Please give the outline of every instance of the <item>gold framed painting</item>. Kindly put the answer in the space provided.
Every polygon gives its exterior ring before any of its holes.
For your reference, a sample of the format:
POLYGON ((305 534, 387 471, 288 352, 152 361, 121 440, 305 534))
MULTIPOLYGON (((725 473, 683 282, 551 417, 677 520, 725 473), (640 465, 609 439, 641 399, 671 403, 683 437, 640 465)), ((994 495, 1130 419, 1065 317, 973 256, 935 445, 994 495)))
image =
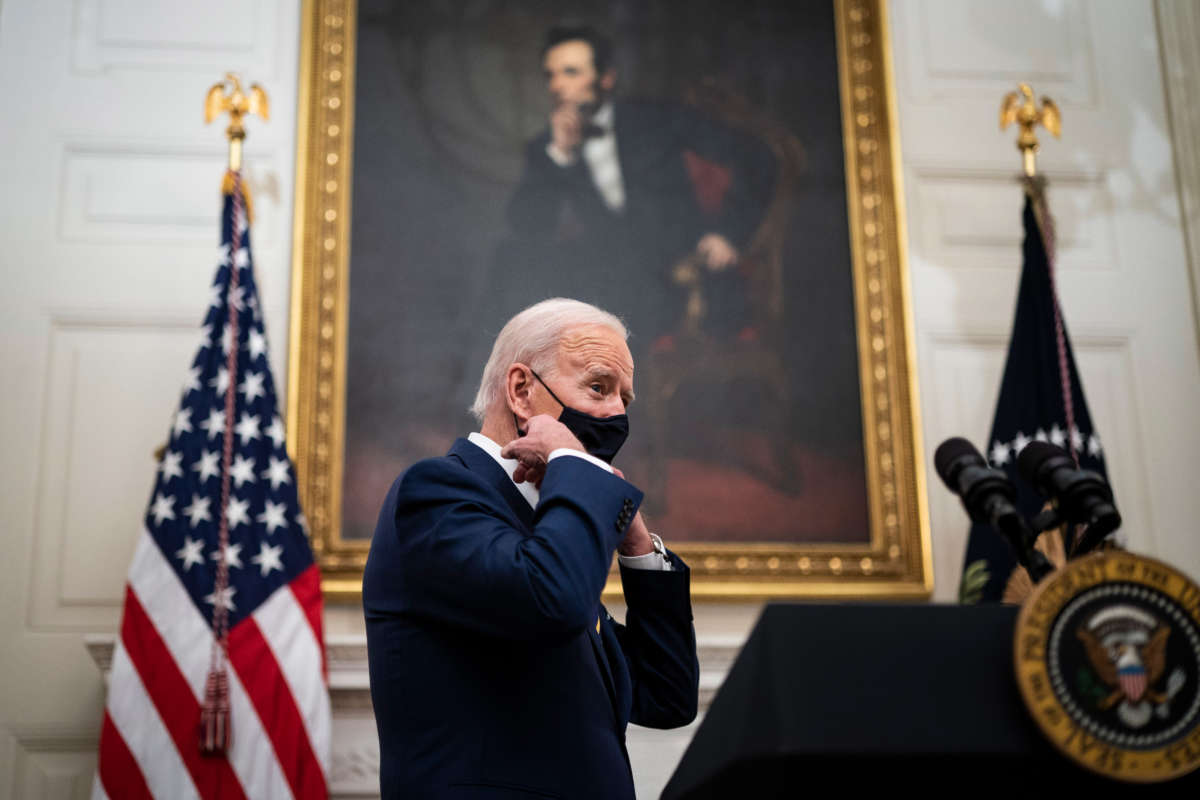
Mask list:
POLYGON ((356 598, 378 508, 394 478, 419 458, 439 455, 474 426, 466 414, 494 336, 512 313, 547 296, 574 296, 605 307, 627 320, 639 399, 630 409, 632 435, 616 464, 642 489, 650 525, 690 564, 696 598, 837 597, 925 597, 932 585, 913 358, 886 13, 882 0, 839 0, 823 3, 747 0, 734 6, 712 0, 403 3, 374 0, 306 0, 304 5, 288 394, 288 437, 327 595, 356 598), (571 91, 584 91, 588 142, 573 165, 548 160, 551 117, 571 91), (594 67, 591 82, 564 88, 545 67, 545 55, 560 41, 582 41, 594 67))

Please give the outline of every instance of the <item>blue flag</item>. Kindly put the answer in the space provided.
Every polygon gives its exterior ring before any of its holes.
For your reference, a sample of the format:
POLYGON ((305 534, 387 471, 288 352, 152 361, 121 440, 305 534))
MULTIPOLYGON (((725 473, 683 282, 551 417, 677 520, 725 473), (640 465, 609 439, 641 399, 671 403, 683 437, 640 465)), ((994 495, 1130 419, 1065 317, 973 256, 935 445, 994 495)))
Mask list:
MULTIPOLYGON (((1073 453, 1080 467, 1106 475, 1102 446, 1090 416, 1055 289, 1053 223, 1046 206, 1043 182, 1037 178, 1025 180, 1023 263, 1014 322, 998 403, 985 455, 992 466, 1004 469, 1017 487, 1017 508, 1027 519, 1038 513, 1046 501, 1017 474, 1017 456, 1030 441, 1047 441, 1073 453)), ((970 530, 959 599, 964 603, 999 602, 1017 563, 1010 544, 985 524, 974 524, 970 530)))

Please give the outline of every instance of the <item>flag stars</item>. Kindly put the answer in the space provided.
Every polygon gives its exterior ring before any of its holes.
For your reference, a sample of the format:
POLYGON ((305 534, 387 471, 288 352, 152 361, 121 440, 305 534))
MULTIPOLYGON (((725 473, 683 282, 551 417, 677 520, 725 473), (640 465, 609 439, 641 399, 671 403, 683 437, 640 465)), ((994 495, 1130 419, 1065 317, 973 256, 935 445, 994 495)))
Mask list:
MULTIPOLYGON (((228 544, 224 550, 224 561, 227 566, 234 568, 244 568, 240 558, 241 544, 228 544)), ((222 552, 219 548, 210 554, 210 558, 215 562, 222 560, 222 552)))
POLYGON ((271 424, 264 433, 272 439, 275 448, 281 448, 284 442, 285 436, 284 428, 280 418, 275 415, 271 424))
POLYGON ((1047 434, 1044 429, 1038 428, 1034 436, 1035 441, 1043 442, 1048 442, 1049 439, 1047 434))
POLYGON ((229 371, 225 366, 219 367, 216 376, 209 382, 209 386, 213 386, 217 395, 222 395, 227 391, 230 381, 229 371))
POLYGON ((273 570, 278 570, 282 572, 283 568, 281 557, 283 549, 282 545, 270 546, 265 542, 260 543, 260 553, 250 559, 252 563, 259 565, 261 577, 265 577, 273 570))
POLYGON ((246 445, 251 441, 260 437, 259 422, 259 416, 243 413, 234 431, 241 437, 241 445, 246 445))
POLYGON ((240 525, 249 524, 250 520, 248 512, 250 504, 249 501, 234 497, 229 500, 226 511, 226 516, 228 524, 229 530, 234 530, 240 525))
POLYGON ((220 471, 219 462, 220 454, 216 451, 202 451, 199 459, 191 468, 199 473, 199 480, 202 484, 211 477, 219 475, 220 471))
POLYGON ((210 289, 209 308, 219 308, 221 304, 223 292, 223 285, 219 282, 212 285, 210 289))
POLYGON ((990 453, 990 460, 994 466, 1002 466, 1009 461, 1009 448, 1007 444, 996 440, 990 453))
POLYGON ((176 557, 182 560, 181 568, 184 572, 188 572, 191 566, 202 564, 203 560, 202 550, 204 542, 203 539, 194 540, 190 537, 185 537, 185 542, 183 547, 175 553, 176 557))
POLYGON ((270 463, 268 469, 261 474, 261 477, 266 478, 271 484, 272 490, 277 490, 281 484, 290 483, 289 466, 287 459, 277 459, 273 456, 269 456, 270 463))
POLYGON ((248 336, 248 349, 251 360, 255 360, 262 356, 266 349, 266 345, 265 336, 258 330, 252 329, 248 336))
MULTIPOLYGON (((240 247, 236 253, 235 258, 236 267, 243 268, 250 266, 250 255, 248 249, 244 247, 240 247)), ((245 231, 245 225, 241 224, 241 229, 245 231)))
POLYGON ((1051 427, 1049 437, 1049 441, 1056 446, 1062 447, 1066 440, 1066 433, 1056 424, 1051 427))
POLYGON ((181 466, 182 454, 175 451, 168 451, 160 462, 159 469, 165 482, 169 481, 174 477, 180 477, 184 474, 181 466))
POLYGON ((265 523, 268 534, 272 535, 277 527, 287 528, 287 524, 285 518, 286 505, 282 503, 276 504, 270 500, 266 500, 265 511, 257 516, 256 521, 265 523))
POLYGON ((194 366, 189 369, 183 385, 183 394, 185 397, 193 391, 198 391, 202 388, 199 379, 202 367, 194 366))
POLYGON ((225 411, 214 408, 209 411, 209 416, 204 422, 200 423, 200 427, 208 432, 208 438, 215 438, 224 433, 226 421, 225 420, 225 411))
POLYGON ((221 337, 221 344, 222 352, 227 355, 229 354, 232 344, 232 331, 230 326, 228 323, 223 326, 221 337))
POLYGON ((244 395, 247 404, 251 403, 258 397, 265 396, 265 390, 263 386, 265 378, 265 373, 259 372, 248 371, 239 389, 244 395))
POLYGON ((176 414, 174 419, 172 428, 174 437, 178 437, 182 434, 193 430, 191 419, 192 409, 188 408, 180 408, 176 414))
POLYGON ((211 521, 212 517, 210 512, 211 498, 193 494, 192 503, 183 509, 183 513, 189 517, 190 526, 194 528, 202 521, 211 521))
POLYGON ((1022 450, 1033 440, 1027 437, 1023 432, 1019 431, 1013 441, 1012 448, 1013 455, 1019 455, 1022 450))
POLYGON ((149 514, 153 516, 156 525, 161 525, 164 519, 175 520, 175 514, 173 507, 175 501, 174 497, 164 495, 160 493, 156 495, 149 514))
POLYGON ((222 607, 230 611, 236 611, 236 607, 233 601, 233 597, 236 592, 236 588, 231 586, 218 591, 216 590, 204 598, 205 602, 218 607, 222 607))
POLYGON ((1093 433, 1089 438, 1087 444, 1087 451, 1088 455, 1098 458, 1103 451, 1098 437, 1093 433))
POLYGON ((234 462, 230 469, 230 476, 234 481, 237 488, 240 488, 246 482, 254 483, 256 479, 255 474, 256 462, 252 459, 246 458, 239 454, 234 457, 234 462))
POLYGON ((229 291, 229 302, 239 312, 245 308, 244 297, 245 289, 241 286, 231 287, 229 291))

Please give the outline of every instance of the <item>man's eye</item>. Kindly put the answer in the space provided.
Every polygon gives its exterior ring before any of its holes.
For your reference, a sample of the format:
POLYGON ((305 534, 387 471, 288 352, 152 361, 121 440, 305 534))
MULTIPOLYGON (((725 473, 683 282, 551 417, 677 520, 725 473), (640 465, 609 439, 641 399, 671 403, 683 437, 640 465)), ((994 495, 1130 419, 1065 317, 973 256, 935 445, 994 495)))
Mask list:
POLYGON ((604 388, 601 384, 595 383, 590 386, 591 390, 599 394, 604 394, 604 388))

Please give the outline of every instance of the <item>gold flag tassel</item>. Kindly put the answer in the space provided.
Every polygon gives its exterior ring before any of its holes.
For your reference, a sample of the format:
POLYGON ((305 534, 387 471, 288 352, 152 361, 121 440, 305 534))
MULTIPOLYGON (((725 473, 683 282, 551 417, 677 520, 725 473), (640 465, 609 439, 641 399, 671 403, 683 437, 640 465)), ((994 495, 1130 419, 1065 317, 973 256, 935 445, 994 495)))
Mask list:
POLYGON ((203 755, 220 756, 227 753, 231 745, 230 699, 227 670, 223 668, 219 670, 210 670, 206 681, 204 701, 201 708, 200 731, 200 750, 203 755))
MULTIPOLYGON (((222 113, 229 112, 230 122, 226 132, 229 143, 228 170, 222 180, 222 194, 233 195, 235 184, 233 174, 241 171, 243 160, 243 144, 246 134, 243 118, 249 114, 256 114, 264 120, 269 120, 269 102, 265 91, 257 84, 252 84, 248 93, 243 91, 239 77, 233 73, 227 73, 225 80, 212 86, 207 94, 205 102, 205 123, 210 123, 222 113)), ((241 186, 247 219, 252 222, 253 216, 251 198, 244 181, 241 186)))

